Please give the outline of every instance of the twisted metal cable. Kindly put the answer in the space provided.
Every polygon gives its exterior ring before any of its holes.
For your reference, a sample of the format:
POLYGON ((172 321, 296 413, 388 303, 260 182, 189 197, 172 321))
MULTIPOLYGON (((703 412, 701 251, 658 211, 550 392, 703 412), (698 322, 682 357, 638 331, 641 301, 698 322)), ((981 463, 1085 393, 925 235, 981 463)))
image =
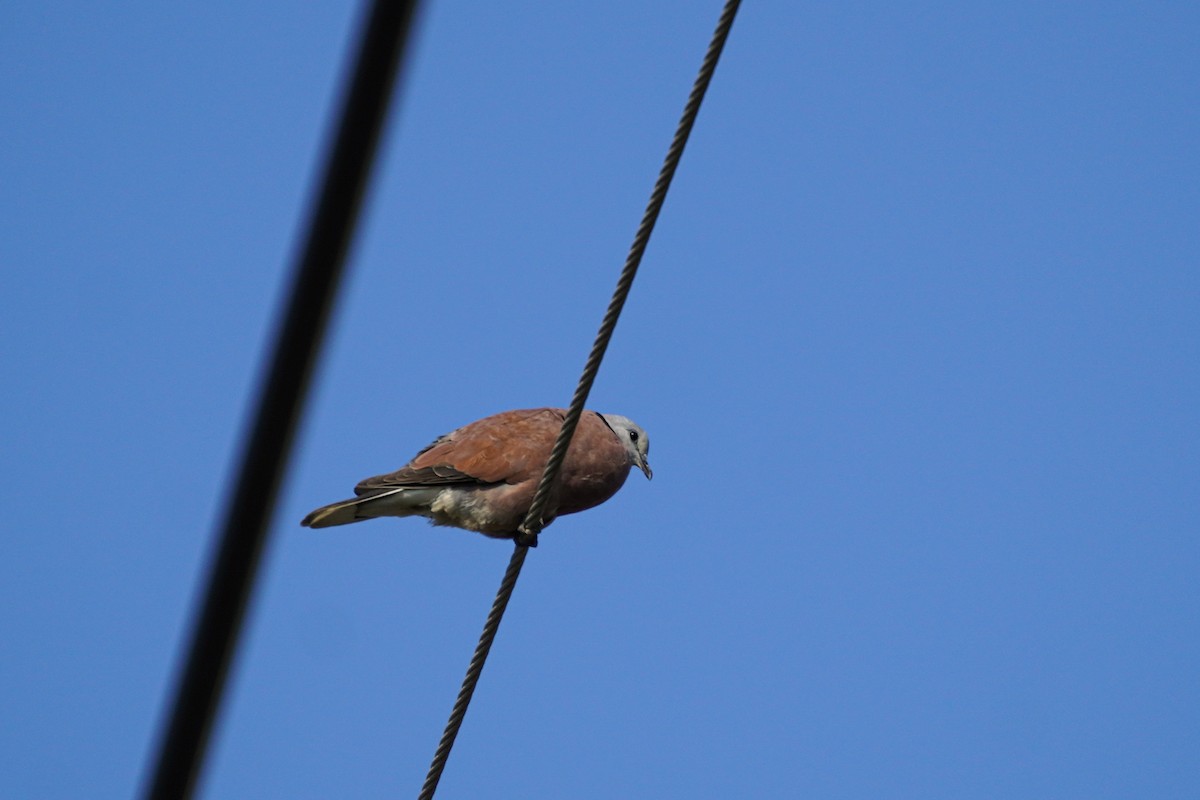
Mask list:
POLYGON ((436 751, 419 796, 419 800, 432 800, 435 791, 481 673, 505 610, 528 552, 528 546, 517 545, 514 551, 468 668, 467 673, 436 751))
POLYGON ((632 285, 651 234, 740 4, 740 0, 727 0, 700 68, 617 284, 528 513, 515 537, 515 548, 420 793, 419 800, 432 800, 509 600, 530 547, 537 545, 537 536, 544 527, 543 517, 551 489, 556 480, 588 396, 632 285))
POLYGON ((545 526, 543 520, 550 493, 558 475, 604 356, 631 288, 654 226, 664 203, 667 193, 740 4, 740 0, 728 0, 723 9, 656 182, 594 343, 527 515, 519 530, 518 543, 536 547, 538 534, 545 526))
POLYGON ((222 531, 209 571, 205 595, 196 612, 187 657, 181 667, 168 718, 163 726, 153 766, 143 789, 146 800, 186 799, 194 791, 267 538, 268 528, 304 400, 353 233, 418 1, 375 0, 364 19, 355 68, 347 81, 340 116, 302 244, 293 267, 292 287, 269 361, 265 363, 256 412, 245 438, 236 480, 226 504, 222 531))

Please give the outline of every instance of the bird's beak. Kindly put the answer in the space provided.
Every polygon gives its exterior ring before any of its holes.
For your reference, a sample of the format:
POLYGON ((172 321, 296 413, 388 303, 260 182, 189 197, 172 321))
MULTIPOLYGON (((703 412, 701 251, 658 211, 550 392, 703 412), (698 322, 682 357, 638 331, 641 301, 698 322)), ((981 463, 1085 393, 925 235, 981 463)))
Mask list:
POLYGON ((648 463, 648 460, 644 458, 639 458, 637 464, 637 465, 649 480, 653 478, 653 472, 648 463))

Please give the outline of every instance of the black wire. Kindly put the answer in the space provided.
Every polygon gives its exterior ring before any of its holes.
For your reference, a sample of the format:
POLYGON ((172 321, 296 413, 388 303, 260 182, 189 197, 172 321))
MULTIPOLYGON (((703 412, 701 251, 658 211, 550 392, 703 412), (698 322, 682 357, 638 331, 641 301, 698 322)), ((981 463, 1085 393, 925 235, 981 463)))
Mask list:
POLYGON ((470 663, 462 685, 445 728, 419 796, 423 800, 432 798, 481 673, 488 654, 528 552, 528 546, 517 545, 514 551, 470 663))
POLYGON ((543 529, 542 517, 551 487, 555 481, 635 276, 690 133, 740 4, 740 0, 728 0, 723 9, 638 229, 612 297, 529 511, 516 538, 517 543, 421 790, 418 800, 432 800, 511 595, 530 546, 536 546, 538 533, 543 529))
POLYGON ((161 735, 155 766, 142 796, 156 800, 191 797, 196 783, 252 589, 286 461, 362 201, 399 67, 408 40, 417 1, 375 0, 364 22, 357 60, 343 98, 342 111, 300 255, 295 264, 292 290, 261 388, 257 410, 244 448, 232 495, 227 504, 219 546, 211 564, 206 593, 194 622, 188 657, 180 672, 170 718, 161 735))
POLYGON ((521 527, 518 542, 536 547, 538 534, 544 528, 543 517, 546 505, 616 325, 631 288, 654 226, 664 203, 668 190, 740 4, 740 0, 728 0, 723 9, 644 213, 613 295, 603 320, 528 513, 521 527))

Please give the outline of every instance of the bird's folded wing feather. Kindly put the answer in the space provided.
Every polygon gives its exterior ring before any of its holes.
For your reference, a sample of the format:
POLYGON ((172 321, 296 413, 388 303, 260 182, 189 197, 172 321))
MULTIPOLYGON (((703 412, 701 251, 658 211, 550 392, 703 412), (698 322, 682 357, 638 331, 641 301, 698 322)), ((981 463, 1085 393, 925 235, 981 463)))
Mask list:
POLYGON ((357 485, 355 491, 359 495, 384 489, 408 486, 430 486, 472 483, 481 484, 513 484, 536 478, 544 466, 563 419, 562 412, 555 408, 506 412, 472 423, 441 437, 423 450, 406 466, 394 472, 366 479, 357 485))
POLYGON ((461 484, 478 484, 485 483, 479 479, 446 466, 439 466, 415 469, 410 465, 394 472, 365 479, 359 482, 355 488, 355 495, 373 494, 381 490, 409 487, 431 487, 461 484))

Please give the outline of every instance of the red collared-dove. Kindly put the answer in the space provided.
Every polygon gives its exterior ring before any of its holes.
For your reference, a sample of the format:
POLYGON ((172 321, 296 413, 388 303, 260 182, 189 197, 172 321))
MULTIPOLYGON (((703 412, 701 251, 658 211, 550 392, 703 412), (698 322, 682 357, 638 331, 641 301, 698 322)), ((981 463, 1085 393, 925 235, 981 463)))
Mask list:
MULTIPOLYGON (((513 538, 527 513, 565 415, 564 409, 545 408, 504 412, 473 422, 435 440, 400 470, 361 481, 355 488, 356 498, 328 505, 311 512, 300 524, 315 528, 348 524, 376 517, 421 515, 430 519, 433 524, 459 527, 499 538, 513 538)), ((650 478, 648 437, 640 427, 624 416, 585 411, 580 419, 546 510, 546 525, 557 515, 579 512, 603 503, 620 489, 633 465, 650 478)))

